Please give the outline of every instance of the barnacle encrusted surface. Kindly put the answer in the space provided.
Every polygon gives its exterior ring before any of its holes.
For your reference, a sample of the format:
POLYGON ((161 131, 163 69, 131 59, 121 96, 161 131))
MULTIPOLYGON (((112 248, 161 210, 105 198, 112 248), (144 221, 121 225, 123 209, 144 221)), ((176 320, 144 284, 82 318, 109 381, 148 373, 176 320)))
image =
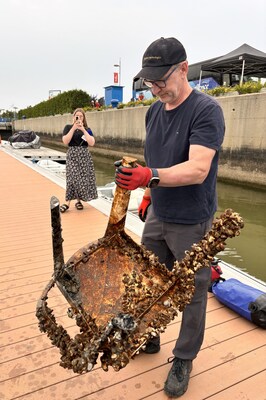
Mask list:
POLYGON ((192 245, 181 262, 176 262, 174 268, 171 272, 150 252, 137 244, 120 228, 115 233, 109 227, 104 238, 77 251, 47 285, 38 303, 36 313, 41 331, 46 332, 52 343, 60 349, 61 357, 60 365, 77 373, 89 372, 96 363, 100 353, 101 367, 107 371, 110 365, 117 371, 126 366, 130 360, 150 338, 165 330, 170 321, 190 302, 194 293, 194 275, 201 268, 208 267, 214 256, 224 249, 226 240, 239 234, 244 225, 241 216, 229 208, 214 221, 211 231, 198 243, 192 245), (76 320, 80 332, 72 339, 63 327, 58 325, 52 311, 47 304, 48 292, 56 284, 70 304, 68 315, 76 320))

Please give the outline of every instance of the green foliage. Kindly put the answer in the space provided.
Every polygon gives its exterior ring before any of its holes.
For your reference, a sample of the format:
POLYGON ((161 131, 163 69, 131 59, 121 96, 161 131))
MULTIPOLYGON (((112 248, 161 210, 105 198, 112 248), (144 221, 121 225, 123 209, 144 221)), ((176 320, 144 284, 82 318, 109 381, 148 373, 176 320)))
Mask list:
POLYGON ((126 107, 134 107, 138 106, 140 102, 136 101, 128 101, 130 102, 126 103, 126 107))
POLYGON ((240 94, 255 93, 261 92, 260 91, 263 86, 260 82, 251 81, 247 81, 249 82, 246 82, 241 85, 236 85, 232 87, 218 86, 213 89, 207 91, 206 93, 212 96, 221 96, 227 93, 236 91, 240 94))
POLYGON ((71 90, 58 95, 46 101, 44 101, 32 107, 31 106, 25 109, 21 109, 18 113, 18 117, 21 118, 24 116, 27 118, 33 118, 60 114, 71 113, 77 108, 83 108, 89 105, 91 101, 92 97, 84 91, 80 90, 71 90))
POLYGON ((245 83, 242 86, 238 85, 237 85, 234 87, 236 91, 238 91, 239 94, 254 93, 256 93, 260 91, 263 86, 260 82, 249 81, 245 83))
POLYGON ((10 120, 14 118, 14 112, 12 111, 7 110, 1 114, 1 117, 5 118, 10 119, 10 120))
POLYGON ((145 106, 149 106, 150 105, 159 99, 157 97, 153 97, 155 98, 152 98, 148 100, 144 100, 143 103, 145 106))
POLYGON ((150 105, 158 99, 159 98, 151 98, 153 99, 145 100, 141 100, 131 101, 127 103, 119 103, 118 107, 116 108, 133 107, 144 106, 148 106, 150 105))
POLYGON ((206 93, 212 96, 219 96, 224 95, 224 94, 229 92, 230 90, 230 88, 228 87, 222 86, 218 86, 214 88, 206 91, 206 93))

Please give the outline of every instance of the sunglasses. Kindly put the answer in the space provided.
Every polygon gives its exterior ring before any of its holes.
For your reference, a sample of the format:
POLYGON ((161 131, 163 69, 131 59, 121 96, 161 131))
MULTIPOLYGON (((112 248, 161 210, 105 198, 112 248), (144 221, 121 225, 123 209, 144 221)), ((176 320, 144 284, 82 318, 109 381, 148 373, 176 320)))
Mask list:
POLYGON ((179 66, 179 65, 180 64, 176 65, 174 69, 165 77, 165 79, 158 80, 154 81, 144 79, 143 82, 147 87, 152 88, 154 86, 156 86, 161 89, 166 87, 166 83, 167 81, 173 73, 179 66))

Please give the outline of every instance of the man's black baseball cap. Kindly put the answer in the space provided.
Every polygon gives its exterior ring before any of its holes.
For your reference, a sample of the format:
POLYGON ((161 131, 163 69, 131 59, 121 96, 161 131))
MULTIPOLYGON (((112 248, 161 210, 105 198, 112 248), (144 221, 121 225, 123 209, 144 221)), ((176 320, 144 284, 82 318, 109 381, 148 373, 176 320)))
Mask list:
POLYGON ((142 70, 135 76, 134 80, 141 78, 153 81, 161 79, 168 71, 172 66, 186 60, 187 57, 186 52, 182 44, 175 38, 165 38, 161 37, 161 38, 153 42, 146 50, 143 56, 142 63, 142 70))

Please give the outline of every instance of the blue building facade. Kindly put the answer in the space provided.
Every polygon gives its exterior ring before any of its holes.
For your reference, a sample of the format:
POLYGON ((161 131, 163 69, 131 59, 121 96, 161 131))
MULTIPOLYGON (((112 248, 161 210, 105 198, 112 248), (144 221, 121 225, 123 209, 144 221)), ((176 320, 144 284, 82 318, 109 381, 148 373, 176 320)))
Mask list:
POLYGON ((123 90, 124 86, 114 85, 109 85, 111 86, 104 87, 105 91, 105 105, 107 105, 107 106, 112 104, 112 100, 116 100, 120 103, 123 102, 123 90))

